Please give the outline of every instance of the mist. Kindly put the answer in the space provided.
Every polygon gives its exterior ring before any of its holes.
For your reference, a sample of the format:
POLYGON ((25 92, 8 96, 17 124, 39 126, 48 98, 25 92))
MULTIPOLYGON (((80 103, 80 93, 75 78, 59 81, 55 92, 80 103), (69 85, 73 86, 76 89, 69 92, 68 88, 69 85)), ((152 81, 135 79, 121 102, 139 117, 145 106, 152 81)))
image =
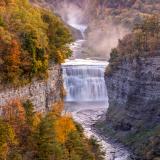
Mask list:
POLYGON ((110 52, 112 48, 115 48, 118 44, 118 40, 123 38, 129 31, 129 30, 121 25, 116 25, 112 23, 112 21, 101 20, 97 19, 93 22, 87 20, 89 19, 86 19, 92 15, 88 15, 89 13, 89 7, 91 2, 87 1, 87 4, 82 2, 83 3, 79 3, 79 1, 70 2, 66 1, 58 2, 58 6, 56 6, 56 11, 62 18, 66 23, 76 29, 81 31, 82 35, 88 26, 85 37, 86 41, 84 45, 83 53, 81 54, 82 58, 90 58, 95 57, 109 59, 110 52))
POLYGON ((56 11, 62 18, 67 24, 79 30, 84 29, 86 29, 86 25, 84 23, 85 11, 79 6, 75 4, 71 3, 64 1, 66 2, 61 3, 56 11))
POLYGON ((87 32, 87 42, 85 46, 87 50, 86 49, 87 53, 85 53, 89 56, 102 58, 109 59, 110 55, 111 49, 116 47, 118 44, 118 40, 123 38, 129 31, 128 29, 121 25, 115 25, 111 22, 106 24, 100 25, 100 24, 93 27, 87 32))

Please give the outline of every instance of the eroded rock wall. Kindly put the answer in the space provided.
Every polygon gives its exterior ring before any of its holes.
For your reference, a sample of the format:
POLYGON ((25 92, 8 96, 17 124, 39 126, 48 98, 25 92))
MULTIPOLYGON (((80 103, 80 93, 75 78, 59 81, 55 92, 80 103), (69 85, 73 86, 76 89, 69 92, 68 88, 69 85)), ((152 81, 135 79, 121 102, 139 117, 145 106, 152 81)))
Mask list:
POLYGON ((5 90, 1 90, 0 93, 0 106, 4 106, 5 105, 10 101, 15 99, 19 99, 23 100, 27 99, 31 100, 35 107, 36 107, 35 110, 38 111, 43 112, 47 110, 52 107, 53 103, 59 100, 61 100, 61 91, 63 84, 62 80, 61 67, 60 65, 56 65, 54 66, 49 68, 48 73, 48 78, 47 80, 39 81, 34 81, 30 84, 23 87, 17 88, 6 88, 5 90))
POLYGON ((154 56, 145 58, 141 57, 133 58, 126 58, 119 63, 113 71, 105 76, 109 99, 109 109, 106 116, 106 126, 112 130, 115 137, 122 142, 130 146, 137 154, 142 155, 144 159, 152 159, 156 157, 160 158, 160 56, 154 56))

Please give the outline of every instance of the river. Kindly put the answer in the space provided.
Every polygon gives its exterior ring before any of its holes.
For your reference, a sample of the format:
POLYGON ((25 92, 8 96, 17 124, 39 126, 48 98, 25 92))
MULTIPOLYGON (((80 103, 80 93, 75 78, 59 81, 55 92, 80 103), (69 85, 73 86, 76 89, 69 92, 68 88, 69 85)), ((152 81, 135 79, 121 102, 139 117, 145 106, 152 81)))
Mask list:
MULTIPOLYGON (((71 48, 73 52, 73 55, 71 59, 66 61, 62 66, 63 74, 64 86, 67 93, 65 100, 65 110, 71 113, 75 121, 79 122, 83 126, 85 133, 87 137, 93 136, 97 139, 102 146, 105 153, 105 160, 129 160, 129 153, 124 147, 119 144, 114 143, 110 141, 111 140, 103 136, 98 134, 92 126, 99 118, 107 112, 108 105, 108 101, 107 90, 105 85, 104 76, 105 69, 109 62, 105 61, 93 60, 89 58, 85 59, 81 58, 83 57, 82 47, 86 40, 82 39, 83 40, 78 40, 71 45, 71 48)), ((84 26, 76 25, 76 28, 80 29, 84 36, 84 26)))

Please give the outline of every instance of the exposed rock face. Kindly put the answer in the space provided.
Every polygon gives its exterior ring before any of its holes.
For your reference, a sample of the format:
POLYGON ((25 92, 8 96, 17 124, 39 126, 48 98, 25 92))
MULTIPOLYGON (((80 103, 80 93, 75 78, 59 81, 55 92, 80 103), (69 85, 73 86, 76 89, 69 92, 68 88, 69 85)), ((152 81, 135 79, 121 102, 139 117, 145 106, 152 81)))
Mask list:
POLYGON ((160 158, 160 96, 160 56, 152 57, 144 58, 140 57, 132 59, 127 58, 123 60, 117 65, 115 70, 112 71, 110 75, 105 76, 109 99, 109 109, 106 118, 107 127, 113 130, 115 137, 124 143, 132 146, 133 150, 140 155, 145 159, 152 159, 156 157, 160 158))
POLYGON ((49 68, 48 75, 49 73, 48 79, 45 81, 37 81, 33 82, 30 84, 20 88, 6 88, 5 90, 1 90, 0 93, 0 106, 3 106, 13 99, 27 99, 31 100, 35 107, 36 107, 35 110, 38 111, 43 112, 47 110, 52 107, 53 103, 61 99, 61 90, 63 85, 62 80, 61 71, 61 67, 60 65, 56 65, 54 66, 49 68))

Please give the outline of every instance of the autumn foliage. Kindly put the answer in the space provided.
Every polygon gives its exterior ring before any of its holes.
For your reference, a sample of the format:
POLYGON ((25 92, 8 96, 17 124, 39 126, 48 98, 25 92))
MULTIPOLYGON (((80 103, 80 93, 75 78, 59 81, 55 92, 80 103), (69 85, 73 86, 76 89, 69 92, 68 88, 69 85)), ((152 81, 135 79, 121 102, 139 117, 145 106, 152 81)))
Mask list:
POLYGON ((24 123, 25 119, 25 112, 24 108, 22 104, 19 100, 14 100, 10 101, 7 105, 3 107, 2 112, 3 117, 5 121, 11 123, 9 124, 16 123, 24 123))
POLYGON ((71 35, 67 27, 63 23, 60 18, 56 16, 51 12, 40 8, 37 8, 31 5, 28 0, 1 0, 0 3, 0 72, 1 76, 0 79, 0 83, 7 84, 17 85, 29 83, 33 78, 42 79, 47 78, 47 70, 50 64, 60 63, 64 62, 64 59, 69 57, 72 54, 67 44, 72 41, 71 35))
POLYGON ((108 68, 107 66, 106 73, 108 75, 110 75, 114 69, 116 69, 117 64, 121 62, 124 58, 142 57, 149 56, 159 56, 160 44, 160 16, 156 15, 151 15, 153 16, 148 16, 144 17, 143 21, 137 24, 136 24, 131 33, 126 35, 122 40, 119 40, 119 44, 118 44, 117 48, 112 49, 112 50, 110 54, 110 64, 108 68))
POLYGON ((122 56, 119 55, 125 56, 129 56, 129 55, 133 56, 138 55, 136 56, 151 55, 151 57, 153 53, 159 51, 160 47, 160 16, 156 15, 154 15, 145 17, 141 23, 136 24, 134 28, 133 29, 132 33, 131 33, 127 35, 121 40, 119 40, 119 43, 117 48, 112 50, 111 55, 111 62, 113 59, 113 61, 117 58, 122 56))
POLYGON ((47 160, 94 160, 103 160, 104 158, 103 153, 100 149, 99 144, 93 139, 88 139, 84 137, 82 127, 78 124, 74 122, 70 115, 62 114, 63 108, 63 102, 58 102, 53 105, 53 109, 51 111, 44 115, 40 113, 34 112, 34 107, 32 103, 28 100, 24 103, 18 100, 11 100, 7 105, 2 107, 2 115, 0 118, 0 160, 47 160))
POLYGON ((75 124, 74 124, 72 119, 70 118, 72 117, 65 116, 63 117, 62 117, 55 122, 55 130, 56 140, 62 144, 64 144, 67 140, 68 137, 70 133, 74 132, 76 129, 75 124))

